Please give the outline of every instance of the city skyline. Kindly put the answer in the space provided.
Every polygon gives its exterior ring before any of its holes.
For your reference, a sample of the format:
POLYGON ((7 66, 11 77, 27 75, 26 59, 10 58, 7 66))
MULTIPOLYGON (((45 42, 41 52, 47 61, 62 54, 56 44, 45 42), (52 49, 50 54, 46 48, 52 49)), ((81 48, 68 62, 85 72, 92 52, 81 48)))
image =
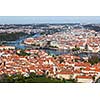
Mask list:
POLYGON ((0 24, 27 24, 42 23, 100 23, 100 16, 0 16, 0 24))

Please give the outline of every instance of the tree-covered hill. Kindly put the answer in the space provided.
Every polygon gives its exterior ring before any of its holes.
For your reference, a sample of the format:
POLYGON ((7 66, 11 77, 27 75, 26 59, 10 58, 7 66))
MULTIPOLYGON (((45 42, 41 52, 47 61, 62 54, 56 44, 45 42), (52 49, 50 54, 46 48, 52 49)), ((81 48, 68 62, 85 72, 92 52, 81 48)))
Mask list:
POLYGON ((19 33, 0 33, 0 41, 14 41, 18 39, 23 36, 27 35, 28 34, 21 32, 17 32, 19 33))

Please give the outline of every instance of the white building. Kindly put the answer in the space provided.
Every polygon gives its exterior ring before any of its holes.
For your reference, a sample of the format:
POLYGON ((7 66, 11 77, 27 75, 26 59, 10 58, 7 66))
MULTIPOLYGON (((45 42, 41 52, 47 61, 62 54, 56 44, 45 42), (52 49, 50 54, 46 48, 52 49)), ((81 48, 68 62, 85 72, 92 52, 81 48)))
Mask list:
POLYGON ((0 50, 10 50, 8 49, 14 50, 16 48, 13 46, 0 46, 0 50))

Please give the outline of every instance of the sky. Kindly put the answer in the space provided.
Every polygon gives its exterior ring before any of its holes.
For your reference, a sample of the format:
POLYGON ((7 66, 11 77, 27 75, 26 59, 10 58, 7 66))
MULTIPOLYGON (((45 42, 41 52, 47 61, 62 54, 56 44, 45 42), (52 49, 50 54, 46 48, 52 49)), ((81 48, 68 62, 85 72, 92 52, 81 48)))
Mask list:
POLYGON ((100 16, 0 16, 0 24, 26 24, 41 23, 100 23, 100 16))

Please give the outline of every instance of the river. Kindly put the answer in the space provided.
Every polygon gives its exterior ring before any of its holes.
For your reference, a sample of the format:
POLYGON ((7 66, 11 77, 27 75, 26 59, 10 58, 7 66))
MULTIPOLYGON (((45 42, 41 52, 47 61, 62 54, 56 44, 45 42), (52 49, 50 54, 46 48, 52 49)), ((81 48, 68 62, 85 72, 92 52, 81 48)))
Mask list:
MULTIPOLYGON (((6 43, 6 45, 13 46, 17 47, 15 48, 18 49, 27 49, 25 48, 29 47, 22 42, 27 38, 29 38, 30 36, 31 35, 28 35, 24 36, 15 41, 10 41, 6 43)), ((38 33, 36 34, 35 34, 32 36, 31 37, 33 37, 36 38, 34 37, 39 37, 41 35, 38 33)))
MULTIPOLYGON (((23 36, 25 37, 22 37, 19 39, 15 41, 10 41, 6 43, 6 45, 13 46, 17 47, 15 48, 18 49, 24 49, 29 48, 29 46, 24 44, 23 41, 27 38, 31 36, 23 36)), ((48 53, 52 55, 58 55, 63 54, 67 54, 70 53, 66 50, 57 50, 51 49, 47 48, 49 49, 43 49, 42 47, 42 50, 44 50, 48 53)), ((40 33, 36 33, 36 34, 32 36, 31 37, 35 38, 41 36, 40 33)), ((34 48, 33 45, 32 48, 34 48)))
MULTIPOLYGON (((31 36, 28 35, 23 37, 22 37, 19 39, 15 41, 11 41, 7 42, 6 46, 7 45, 11 46, 15 46, 17 50, 18 49, 24 49, 29 48, 29 46, 24 44, 23 41, 27 38, 31 36)), ((46 48, 41 50, 44 50, 51 55, 56 55, 67 54, 71 53, 67 50, 58 50, 46 48)), ((94 54, 92 53, 87 53, 89 54, 85 53, 79 53, 81 54, 77 54, 81 57, 87 57, 87 56, 89 57, 94 54)), ((39 33, 37 33, 33 35, 30 37, 37 38, 35 37, 39 37, 42 35, 39 33)), ((32 48, 34 48, 33 45, 32 48)))

